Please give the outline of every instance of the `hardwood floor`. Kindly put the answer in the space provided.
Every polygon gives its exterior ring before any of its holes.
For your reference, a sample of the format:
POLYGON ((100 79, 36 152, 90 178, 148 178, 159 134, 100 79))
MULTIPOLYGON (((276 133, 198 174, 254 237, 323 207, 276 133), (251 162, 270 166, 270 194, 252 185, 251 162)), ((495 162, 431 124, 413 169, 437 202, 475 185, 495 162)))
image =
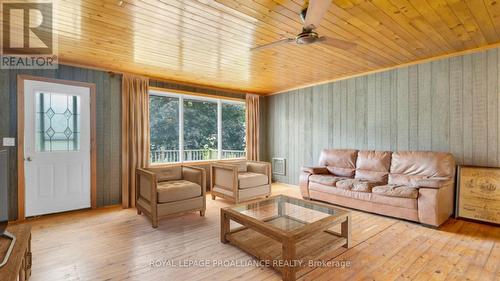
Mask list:
MULTIPOLYGON (((161 220, 158 229, 153 229, 149 220, 144 216, 137 215, 135 209, 112 208, 47 216, 31 221, 33 240, 32 248, 33 256, 32 281, 41 280, 228 280, 234 279, 247 280, 281 280, 280 275, 272 269, 255 267, 194 266, 188 268, 186 263, 207 260, 246 262, 252 258, 234 246, 220 243, 219 234, 219 209, 231 204, 221 199, 211 200, 208 194, 206 216, 201 218, 197 212, 161 220), (161 266, 162 262, 176 263, 177 267, 161 266)), ((331 257, 336 260, 350 261, 350 267, 338 268, 327 267, 317 268, 301 277, 306 280, 409 280, 500 280, 500 228, 486 225, 451 219, 439 230, 432 229, 413 223, 361 212, 354 211, 352 229, 353 247, 348 250, 342 249, 332 253, 331 257)), ((299 196, 298 187, 275 184, 272 192, 276 194, 285 193, 292 196, 299 196)))

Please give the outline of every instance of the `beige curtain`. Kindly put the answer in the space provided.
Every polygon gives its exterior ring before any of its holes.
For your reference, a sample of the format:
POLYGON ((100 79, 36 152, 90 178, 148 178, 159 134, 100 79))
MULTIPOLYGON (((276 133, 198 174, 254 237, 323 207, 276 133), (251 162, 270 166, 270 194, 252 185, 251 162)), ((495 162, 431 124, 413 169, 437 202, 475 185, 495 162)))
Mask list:
POLYGON ((259 118, 260 114, 259 103, 259 95, 246 94, 246 136, 247 158, 248 160, 259 161, 259 118))
POLYGON ((149 80, 146 78, 128 75, 125 74, 122 79, 122 205, 124 208, 135 207, 136 201, 136 196, 135 173, 136 168, 145 167, 148 165, 149 153, 150 129, 149 124, 149 98, 148 94, 149 80))

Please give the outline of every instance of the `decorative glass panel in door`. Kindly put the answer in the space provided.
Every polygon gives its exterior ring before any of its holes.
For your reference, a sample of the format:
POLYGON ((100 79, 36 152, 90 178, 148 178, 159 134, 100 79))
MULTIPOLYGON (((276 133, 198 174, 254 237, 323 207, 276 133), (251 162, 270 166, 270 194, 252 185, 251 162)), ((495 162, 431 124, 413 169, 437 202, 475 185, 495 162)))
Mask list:
POLYGON ((36 96, 36 148, 38 152, 55 151, 78 151, 80 147, 80 97, 71 95, 52 93, 48 93, 38 92, 36 96))

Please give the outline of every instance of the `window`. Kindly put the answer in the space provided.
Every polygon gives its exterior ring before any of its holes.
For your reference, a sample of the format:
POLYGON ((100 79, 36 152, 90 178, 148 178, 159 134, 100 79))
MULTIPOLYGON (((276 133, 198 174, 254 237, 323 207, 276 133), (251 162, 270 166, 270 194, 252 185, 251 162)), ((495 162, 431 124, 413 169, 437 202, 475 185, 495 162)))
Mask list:
POLYGON ((164 163, 226 159, 242 158, 246 157, 245 124, 245 106, 244 102, 202 97, 151 91, 150 95, 151 163, 164 163))
POLYGON ((234 104, 222 103, 222 153, 221 158, 223 159, 238 158, 245 157, 246 142, 245 117, 246 119, 245 104, 234 104))
POLYGON ((209 160, 218 159, 218 103, 210 101, 201 101, 190 99, 184 99, 184 161, 209 160))
POLYGON ((179 162, 180 157, 179 148, 179 98, 163 96, 150 95, 150 139, 151 161, 153 163, 175 162, 179 162))

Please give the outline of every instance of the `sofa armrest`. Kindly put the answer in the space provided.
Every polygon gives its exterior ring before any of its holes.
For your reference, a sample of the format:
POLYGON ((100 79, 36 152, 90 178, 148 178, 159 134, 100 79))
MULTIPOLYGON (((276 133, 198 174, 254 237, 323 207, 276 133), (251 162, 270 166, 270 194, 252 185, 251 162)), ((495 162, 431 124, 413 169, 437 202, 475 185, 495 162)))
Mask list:
POLYGON ((310 199, 309 190, 309 177, 311 174, 312 173, 302 172, 301 173, 299 179, 299 186, 301 194, 304 199, 310 199))
POLYGON ((324 166, 304 166, 301 168, 302 172, 305 172, 311 174, 328 174, 330 173, 328 169, 324 166))
POLYGON ((453 212, 454 206, 454 198, 455 186, 451 180, 449 183, 442 185, 437 188, 433 187, 420 187, 418 190, 419 193, 418 198, 418 214, 420 223, 436 227, 438 227, 446 221, 450 217, 453 212))
POLYGON ((416 181, 419 188, 418 205, 418 212, 419 220, 421 223, 433 226, 438 227, 448 219, 453 212, 454 204, 454 197, 455 187, 453 179, 446 177, 431 177, 416 181))
POLYGON ((182 166, 182 177, 183 179, 197 184, 201 186, 202 190, 202 194, 205 195, 206 191, 206 174, 205 169, 197 167, 189 166, 182 166))
POLYGON ((449 178, 443 177, 434 177, 432 178, 427 178, 419 180, 416 181, 416 185, 417 184, 419 188, 433 188, 438 189, 453 183, 453 180, 449 178))

